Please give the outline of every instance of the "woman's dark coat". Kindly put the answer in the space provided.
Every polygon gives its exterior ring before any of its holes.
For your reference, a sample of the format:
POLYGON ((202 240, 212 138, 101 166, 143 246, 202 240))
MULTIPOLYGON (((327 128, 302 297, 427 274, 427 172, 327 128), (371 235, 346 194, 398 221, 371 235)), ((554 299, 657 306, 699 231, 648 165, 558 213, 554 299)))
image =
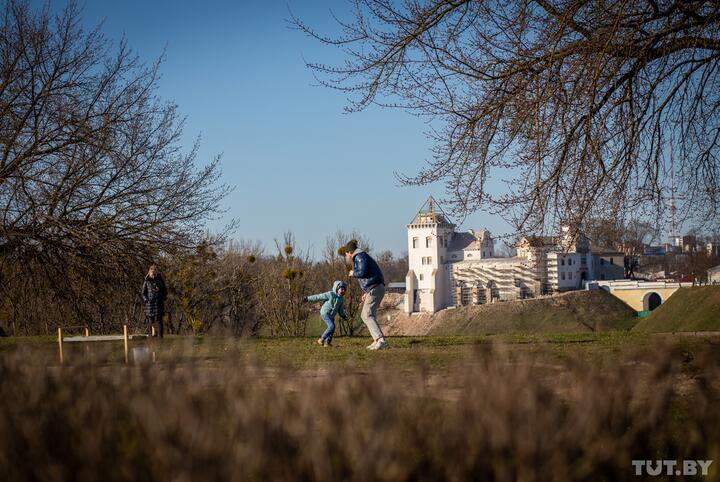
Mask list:
POLYGON ((167 290, 163 278, 158 272, 154 279, 146 275, 142 290, 142 298, 145 303, 146 315, 150 317, 159 316, 163 316, 164 312, 164 302, 167 294, 167 290))

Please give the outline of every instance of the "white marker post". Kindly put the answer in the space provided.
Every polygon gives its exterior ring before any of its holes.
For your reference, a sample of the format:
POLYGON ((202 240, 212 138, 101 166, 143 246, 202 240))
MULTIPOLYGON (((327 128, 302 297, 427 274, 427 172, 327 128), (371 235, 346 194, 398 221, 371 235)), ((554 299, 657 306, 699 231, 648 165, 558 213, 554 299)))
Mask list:
POLYGON ((123 325, 123 336, 124 346, 125 362, 127 365, 128 361, 128 334, 127 325, 123 325))
POLYGON ((59 355, 60 362, 62 365, 64 361, 63 358, 63 343, 62 330, 59 326, 57 330, 58 335, 59 355))

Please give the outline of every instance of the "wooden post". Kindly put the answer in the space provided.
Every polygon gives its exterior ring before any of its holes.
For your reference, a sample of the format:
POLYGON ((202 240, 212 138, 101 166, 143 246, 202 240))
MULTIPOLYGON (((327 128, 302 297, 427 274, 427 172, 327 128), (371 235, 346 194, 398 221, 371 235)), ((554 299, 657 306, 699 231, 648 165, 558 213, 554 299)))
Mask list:
POLYGON ((128 334, 127 325, 123 325, 123 336, 124 346, 125 362, 127 365, 128 361, 128 334))
POLYGON ((64 361, 63 356, 63 345, 62 330, 59 326, 57 330, 58 336, 59 352, 59 356, 60 362, 62 365, 64 361))
POLYGON ((85 337, 89 337, 89 330, 86 326, 84 329, 85 335, 85 337))

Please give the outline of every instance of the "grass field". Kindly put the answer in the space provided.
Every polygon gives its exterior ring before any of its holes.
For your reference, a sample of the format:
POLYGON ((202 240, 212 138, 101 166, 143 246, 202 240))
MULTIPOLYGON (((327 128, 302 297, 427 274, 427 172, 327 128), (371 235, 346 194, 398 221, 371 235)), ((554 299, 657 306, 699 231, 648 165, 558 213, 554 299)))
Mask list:
MULTIPOLYGON (((660 335, 628 331, 576 333, 522 333, 482 336, 391 337, 388 351, 368 352, 366 337, 338 337, 333 348, 318 347, 312 338, 278 338, 168 337, 161 341, 130 342, 130 365, 125 365, 122 343, 64 344, 64 365, 59 364, 57 341, 50 337, 0 338, 0 480, 360 480, 635 480, 631 459, 720 459, 720 336, 713 334, 660 335)), ((719 480, 715 466, 704 480, 719 480)))
MULTIPOLYGON (((324 348, 317 345, 314 337, 282 338, 265 337, 248 339, 209 336, 189 337, 166 336, 163 340, 130 341, 131 359, 133 348, 146 348, 154 353, 158 363, 191 363, 224 359, 230 356, 246 361, 293 368, 348 366, 364 368, 372 366, 407 366, 422 365, 441 368, 466 362, 478 350, 487 345, 501 345, 517 353, 564 359, 574 357, 600 364, 641 356, 661 345, 694 349, 720 344, 720 334, 679 334, 675 336, 629 331, 605 331, 574 333, 516 333, 497 335, 390 337, 391 349, 374 353, 364 348, 371 340, 366 337, 336 337, 333 347, 324 348)), ((27 356, 29 363, 54 365, 59 364, 57 340, 53 337, 0 338, 0 356, 15 353, 27 356)), ((124 362, 122 342, 97 342, 93 343, 64 343, 65 362, 69 364, 110 364, 124 362)))
POLYGON ((647 317, 639 321, 633 329, 637 331, 652 332, 676 332, 699 331, 720 331, 720 286, 699 286, 697 287, 682 288, 676 292, 664 303, 647 317))

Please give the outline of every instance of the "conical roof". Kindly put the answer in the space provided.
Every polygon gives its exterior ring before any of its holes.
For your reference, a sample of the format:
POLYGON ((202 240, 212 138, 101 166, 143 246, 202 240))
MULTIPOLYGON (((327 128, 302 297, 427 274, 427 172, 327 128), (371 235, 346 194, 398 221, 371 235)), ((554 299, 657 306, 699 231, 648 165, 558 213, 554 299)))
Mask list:
POLYGON ((453 225, 449 220, 449 219, 442 209, 432 196, 429 197, 417 213, 409 225, 418 225, 422 226, 429 225, 453 225))

